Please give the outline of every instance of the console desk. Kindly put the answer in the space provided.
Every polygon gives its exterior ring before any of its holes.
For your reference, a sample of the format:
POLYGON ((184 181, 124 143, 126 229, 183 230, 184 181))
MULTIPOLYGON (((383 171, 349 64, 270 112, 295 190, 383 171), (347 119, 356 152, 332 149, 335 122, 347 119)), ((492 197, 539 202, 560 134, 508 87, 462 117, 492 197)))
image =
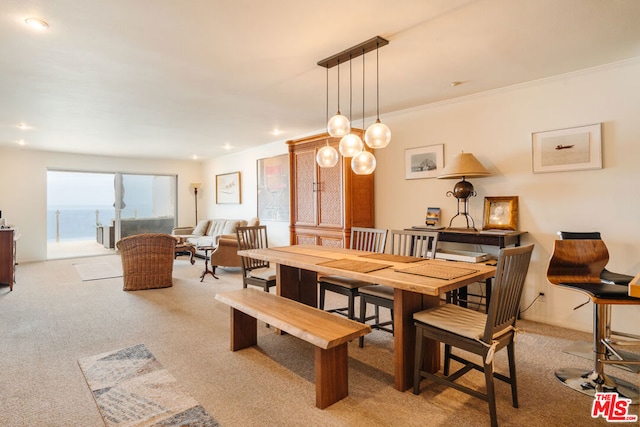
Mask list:
POLYGON ((527 233, 527 231, 469 231, 462 229, 442 229, 437 231, 439 232, 439 242, 449 242, 471 244, 494 246, 504 248, 511 245, 520 246, 521 242, 521 236, 527 233))

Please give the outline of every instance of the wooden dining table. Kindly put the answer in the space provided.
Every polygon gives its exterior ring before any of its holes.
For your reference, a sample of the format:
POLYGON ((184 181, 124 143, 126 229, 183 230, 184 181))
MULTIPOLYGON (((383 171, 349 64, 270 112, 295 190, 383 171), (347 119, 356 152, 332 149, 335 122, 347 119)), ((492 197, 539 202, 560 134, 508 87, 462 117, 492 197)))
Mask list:
MULTIPOLYGON (((348 249, 306 245, 289 246, 238 251, 239 255, 268 261, 276 266, 277 276, 277 294, 312 306, 317 307, 317 275, 338 275, 394 288, 394 387, 402 392, 412 387, 415 345, 415 328, 412 317, 415 312, 440 304, 440 295, 467 285, 493 277, 497 268, 493 266, 452 261, 403 257, 387 254, 380 254, 348 249)), ((440 366, 439 342, 429 341, 422 368, 436 373, 440 366)))

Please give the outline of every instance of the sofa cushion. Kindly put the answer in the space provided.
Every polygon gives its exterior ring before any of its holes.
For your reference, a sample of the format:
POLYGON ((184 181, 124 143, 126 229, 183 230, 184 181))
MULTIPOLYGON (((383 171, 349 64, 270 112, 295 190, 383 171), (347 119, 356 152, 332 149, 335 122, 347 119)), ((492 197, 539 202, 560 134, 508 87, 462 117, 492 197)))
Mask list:
POLYGON ((225 219, 212 219, 210 222, 209 227, 206 234, 213 237, 216 236, 223 234, 222 231, 227 220, 225 219))
POLYGON ((237 227, 243 227, 247 225, 247 221, 245 220, 227 220, 221 234, 226 235, 233 234, 237 233, 236 232, 237 227))
POLYGON ((200 220, 197 225, 191 234, 195 236, 204 236, 206 231, 207 231, 209 224, 209 220, 200 220))

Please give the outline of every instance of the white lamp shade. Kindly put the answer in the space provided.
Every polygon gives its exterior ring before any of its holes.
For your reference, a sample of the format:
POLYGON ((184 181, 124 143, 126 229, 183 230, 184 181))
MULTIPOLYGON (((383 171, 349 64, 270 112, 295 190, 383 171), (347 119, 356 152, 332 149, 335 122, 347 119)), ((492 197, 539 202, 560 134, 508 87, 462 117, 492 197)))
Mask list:
POLYGON ((377 149, 384 148, 390 143, 391 137, 391 132, 388 126, 382 123, 377 119, 375 123, 368 127, 365 134, 365 141, 367 145, 373 149, 377 149))
POLYGON ((318 150, 316 157, 317 164, 321 167, 334 167, 338 163, 339 159, 339 155, 336 149, 328 145, 326 145, 318 150))
POLYGON ((339 144, 339 150, 343 157, 352 157, 356 154, 363 150, 364 145, 360 137, 357 135, 351 133, 342 137, 342 138, 339 144))
POLYGON ((340 138, 349 134, 351 129, 349 121, 347 117, 339 113, 330 118, 327 125, 327 129, 330 136, 335 137, 340 137, 340 138))
POLYGON ((352 171, 358 175, 367 175, 373 173, 376 167, 376 161, 375 156, 370 152, 366 151, 362 151, 353 156, 351 163, 352 171))

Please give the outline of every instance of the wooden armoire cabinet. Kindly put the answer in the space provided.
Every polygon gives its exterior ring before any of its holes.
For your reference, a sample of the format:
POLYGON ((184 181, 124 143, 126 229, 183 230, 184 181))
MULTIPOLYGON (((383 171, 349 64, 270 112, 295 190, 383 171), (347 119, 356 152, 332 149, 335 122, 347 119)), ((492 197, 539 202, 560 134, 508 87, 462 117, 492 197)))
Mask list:
MULTIPOLYGON (((351 158, 343 158, 340 154, 340 159, 337 165, 331 168, 320 168, 316 162, 316 155, 319 149, 328 143, 338 150, 340 138, 331 138, 328 134, 321 134, 300 139, 288 141, 289 148, 291 203, 290 244, 311 244, 336 247, 349 247, 352 227, 374 227, 374 174, 366 175, 356 175, 351 168, 351 158)), ((362 137, 364 132, 358 129, 351 129, 362 137)))
POLYGON ((9 228, 0 229, 0 284, 9 285, 11 291, 15 280, 15 252, 14 229, 9 228))

